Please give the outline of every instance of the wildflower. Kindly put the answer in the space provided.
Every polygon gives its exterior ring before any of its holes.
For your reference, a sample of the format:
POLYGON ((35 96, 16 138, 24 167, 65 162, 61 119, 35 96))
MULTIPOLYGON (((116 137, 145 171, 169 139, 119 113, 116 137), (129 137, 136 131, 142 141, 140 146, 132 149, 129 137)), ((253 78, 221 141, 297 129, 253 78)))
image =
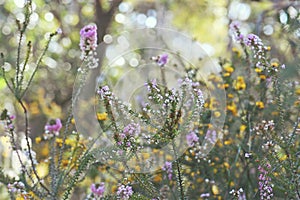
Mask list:
POLYGON ((97 54, 96 52, 97 44, 97 26, 95 25, 86 25, 88 26, 84 26, 80 31, 80 43, 79 45, 82 52, 81 57, 81 59, 86 61, 88 67, 91 68, 96 68, 98 65, 98 59, 95 58, 97 54))
POLYGON ((56 31, 57 34, 62 34, 62 29, 60 28, 59 27, 56 31))
POLYGON ((197 136, 195 132, 190 132, 186 137, 187 143, 189 147, 193 147, 198 141, 199 137, 197 136))
POLYGON ((111 93, 109 88, 106 84, 106 86, 103 86, 98 89, 97 93, 100 97, 102 99, 107 97, 111 95, 113 93, 111 93))
POLYGON ((172 180, 172 171, 173 173, 172 166, 172 162, 166 161, 163 167, 162 166, 163 171, 166 171, 168 175, 168 179, 171 180, 172 180))
POLYGON ((90 187, 91 190, 93 194, 99 197, 102 197, 105 191, 105 186, 103 181, 102 183, 98 184, 92 184, 90 187))
POLYGON ((107 118, 107 113, 97 113, 97 119, 101 121, 108 119, 107 118))
POLYGON ((168 54, 163 54, 159 56, 157 60, 157 64, 162 67, 167 64, 168 60, 168 54))
POLYGON ((122 185, 119 188, 118 186, 117 195, 123 200, 128 200, 130 197, 131 195, 132 197, 133 193, 132 187, 127 185, 128 186, 122 185))
POLYGON ((47 134, 48 133, 50 132, 56 134, 54 135, 58 135, 59 132, 62 127, 61 120, 59 119, 54 120, 56 121, 52 120, 51 119, 50 124, 48 124, 45 126, 45 130, 47 134))
POLYGON ((215 130, 208 130, 207 129, 206 138, 210 143, 214 144, 217 140, 217 134, 215 130))
POLYGON ((245 41, 246 45, 251 46, 263 46, 263 44, 261 40, 257 35, 253 34, 249 34, 246 39, 245 41))
POLYGON ((95 50, 97 46, 97 26, 93 25, 86 25, 88 26, 84 26, 80 31, 80 48, 83 52, 87 52, 91 50, 95 50))
MULTIPOLYGON (((271 180, 271 179, 268 174, 269 172, 263 167, 259 165, 258 169, 260 173, 258 178, 259 180, 259 188, 260 198, 261 200, 266 199, 272 199, 273 195, 273 186, 270 184, 271 180)), ((264 166, 268 169, 272 168, 271 167, 271 165, 269 164, 267 164, 264 166)))
POLYGON ((234 21, 230 24, 229 28, 230 26, 230 30, 233 35, 234 39, 236 39, 238 41, 243 41, 244 37, 244 36, 240 31, 240 22, 238 21, 234 21))
POLYGON ((127 148, 133 148, 137 145, 133 145, 135 144, 135 139, 140 133, 140 129, 141 131, 140 125, 135 123, 131 123, 127 125, 119 135, 116 135, 115 139, 117 140, 117 145, 127 148))
POLYGON ((237 90, 242 90, 246 89, 246 84, 243 77, 242 76, 238 76, 236 80, 235 80, 233 84, 234 84, 234 88, 237 90))
POLYGON ((257 103, 256 101, 256 105, 259 109, 263 109, 264 107, 264 103, 262 101, 258 101, 257 103))
POLYGON ((226 107, 229 112, 230 110, 235 117, 238 113, 236 104, 233 102, 232 103, 227 105, 227 107, 226 107))
POLYGON ((42 138, 40 137, 36 137, 35 140, 36 144, 39 144, 42 140, 42 138))

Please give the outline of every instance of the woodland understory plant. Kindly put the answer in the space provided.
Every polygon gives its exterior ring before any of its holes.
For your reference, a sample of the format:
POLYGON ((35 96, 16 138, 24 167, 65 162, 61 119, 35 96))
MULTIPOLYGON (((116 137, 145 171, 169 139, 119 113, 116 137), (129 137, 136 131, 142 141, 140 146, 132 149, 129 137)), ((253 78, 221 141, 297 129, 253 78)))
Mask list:
MULTIPOLYGON (((25 126, 23 133, 15 127, 15 117, 5 108, 0 115, 12 150, 15 154, 21 167, 19 174, 15 177, 8 176, 1 167, 0 178, 1 186, 6 188, 11 199, 70 199, 77 189, 85 193, 83 199, 221 199, 300 199, 300 146, 299 142, 300 128, 300 85, 298 81, 286 79, 280 75, 287 68, 276 59, 270 56, 270 47, 265 45, 258 35, 253 34, 243 35, 240 30, 239 22, 232 22, 229 30, 236 43, 232 50, 232 58, 218 60, 222 70, 219 74, 211 74, 206 81, 198 77, 199 68, 192 66, 181 66, 186 70, 178 80, 178 88, 169 88, 165 68, 173 57, 168 54, 153 55, 152 61, 160 71, 160 76, 155 79, 145 80, 144 90, 147 98, 139 101, 136 107, 120 100, 106 82, 98 86, 96 93, 98 105, 97 118, 102 131, 97 138, 85 138, 82 133, 75 131, 71 105, 65 119, 50 119, 45 126, 44 134, 35 138, 30 138, 30 127, 29 114, 24 97, 37 73, 42 66, 42 61, 52 39, 62 33, 61 28, 50 34, 45 46, 37 60, 33 63, 33 41, 28 41, 26 47, 23 44, 32 11, 32 0, 25 3, 25 20, 21 22, 17 21, 18 31, 18 45, 14 71, 7 72, 4 67, 6 56, 1 52, 1 74, 18 107, 22 109, 25 126), (139 153, 148 148, 159 155, 160 149, 170 143, 169 153, 159 161, 163 163, 160 170, 152 173, 136 173, 141 166, 136 166, 136 171, 131 168, 129 161, 148 161, 139 153), (205 95, 203 88, 226 90, 226 113, 220 111, 218 99, 205 95), (102 134, 110 135, 114 147, 101 149, 93 148, 102 134), (219 118, 226 114, 226 119, 222 130, 215 129, 210 122, 211 117, 219 118), (208 146, 200 146, 205 139, 210 146, 216 144, 213 150, 207 155, 202 154, 208 146), (33 151, 35 145, 47 151, 45 159, 38 155, 43 151, 33 151), (106 166, 107 160, 112 164, 121 163, 119 171, 106 166), (179 151, 181 145, 185 145, 189 148, 181 155, 179 151), (41 165, 46 166, 46 173, 40 173, 41 165), (25 70, 29 67, 35 66, 31 74, 25 70), (179 143, 174 142, 177 137, 183 138, 179 143)), ((78 68, 80 83, 73 97, 75 102, 85 83, 89 70, 98 67, 97 50, 97 25, 91 24, 82 28, 79 34, 82 65, 78 68)), ((153 163, 149 163, 142 168, 152 167, 153 163)))

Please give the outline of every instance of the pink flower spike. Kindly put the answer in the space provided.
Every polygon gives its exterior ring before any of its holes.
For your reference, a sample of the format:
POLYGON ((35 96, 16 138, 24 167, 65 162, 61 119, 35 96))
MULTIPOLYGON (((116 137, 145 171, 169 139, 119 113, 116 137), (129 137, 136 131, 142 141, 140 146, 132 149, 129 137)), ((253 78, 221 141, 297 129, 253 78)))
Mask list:
POLYGON ((97 44, 97 26, 95 25, 86 25, 88 26, 84 26, 80 31, 80 49, 85 52, 85 51, 96 50, 97 44))

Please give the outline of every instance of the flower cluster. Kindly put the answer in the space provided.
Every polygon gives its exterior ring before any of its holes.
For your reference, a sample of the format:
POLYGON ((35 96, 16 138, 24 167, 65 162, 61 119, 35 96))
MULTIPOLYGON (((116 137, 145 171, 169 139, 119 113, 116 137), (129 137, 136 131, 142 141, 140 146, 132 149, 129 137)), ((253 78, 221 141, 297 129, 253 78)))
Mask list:
POLYGON ((266 165, 267 171, 264 167, 260 165, 259 165, 258 169, 260 173, 258 178, 259 180, 259 188, 260 198, 261 200, 268 199, 272 199, 273 195, 273 187, 271 183, 271 178, 269 176, 269 172, 267 170, 268 170, 272 167, 271 166, 270 164, 266 164, 266 165))
POLYGON ((5 126, 8 131, 12 131, 16 128, 15 127, 13 123, 13 119, 14 121, 16 117, 14 116, 16 115, 10 115, 8 111, 6 109, 1 113, 1 117, 0 120, 6 121, 5 122, 5 126))
POLYGON ((123 200, 127 200, 133 195, 133 191, 131 186, 127 185, 126 186, 124 185, 120 185, 118 188, 117 193, 118 197, 123 200))
POLYGON ((186 137, 187 143, 189 147, 192 147, 198 142, 199 138, 195 132, 193 131, 189 133, 186 137))
POLYGON ((26 197, 27 193, 28 194, 25 190, 25 186, 23 182, 19 181, 17 181, 11 184, 9 183, 7 186, 9 192, 13 194, 22 194, 22 196, 26 197))
POLYGON ((48 139, 48 137, 50 138, 54 136, 58 136, 59 134, 60 129, 62 128, 62 124, 60 119, 55 119, 57 120, 52 120, 47 124, 46 124, 44 128, 45 130, 46 135, 44 135, 44 139, 48 139))
POLYGON ((117 134, 116 142, 117 140, 117 145, 125 149, 130 149, 135 148, 136 137, 138 137, 141 131, 140 125, 136 123, 131 123, 124 127, 124 128, 122 132, 118 135, 117 134))
POLYGON ((228 193, 232 195, 239 200, 246 200, 245 194, 243 188, 239 188, 238 190, 233 189, 228 193))
POLYGON ((169 180, 172 180, 172 175, 173 171, 172 166, 172 162, 166 161, 163 167, 162 166, 162 170, 166 172, 169 180))
POLYGON ((105 191, 105 185, 103 181, 102 183, 98 184, 92 184, 90 187, 91 190, 93 194, 94 195, 98 197, 102 197, 105 191))
POLYGON ((88 67, 91 68, 96 68, 98 65, 98 59, 95 58, 97 54, 96 52, 97 44, 97 26, 95 25, 86 25, 88 26, 84 26, 80 31, 80 45, 79 45, 82 52, 81 57, 81 59, 86 61, 88 67))
POLYGON ((152 61, 153 60, 161 67, 163 67, 167 64, 168 60, 168 54, 163 54, 158 56, 152 57, 152 61))

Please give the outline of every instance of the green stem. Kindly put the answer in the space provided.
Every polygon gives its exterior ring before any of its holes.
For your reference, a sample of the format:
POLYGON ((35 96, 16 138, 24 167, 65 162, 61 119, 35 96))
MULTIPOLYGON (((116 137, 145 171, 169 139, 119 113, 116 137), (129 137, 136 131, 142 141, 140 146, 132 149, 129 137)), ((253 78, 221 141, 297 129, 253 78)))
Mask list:
POLYGON ((177 177, 177 181, 179 185, 180 199, 183 200, 185 199, 183 184, 183 181, 181 173, 181 167, 180 165, 178 156, 176 150, 176 146, 174 142, 174 140, 172 140, 172 146, 174 153, 175 159, 176 159, 175 161, 177 173, 176 179, 177 177))

